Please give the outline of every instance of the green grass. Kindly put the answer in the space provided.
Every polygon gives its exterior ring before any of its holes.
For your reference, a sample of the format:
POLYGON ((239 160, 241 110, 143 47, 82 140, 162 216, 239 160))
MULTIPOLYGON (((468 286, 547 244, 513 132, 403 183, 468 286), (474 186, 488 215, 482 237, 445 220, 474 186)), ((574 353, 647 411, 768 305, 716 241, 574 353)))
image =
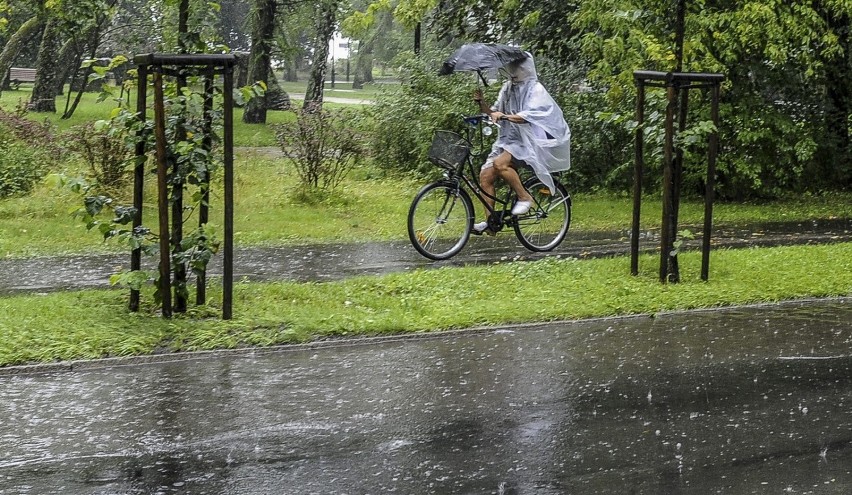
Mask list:
MULTIPOLYGON (((238 246, 301 244, 321 242, 352 242, 374 240, 398 240, 406 238, 405 219, 411 199, 423 181, 409 178, 383 177, 366 169, 357 170, 336 195, 310 202, 295 199, 298 188, 295 172, 285 160, 257 151, 240 150, 236 164, 235 241, 238 246)), ((79 197, 43 183, 31 196, 0 200, 0 257, 15 257, 86 252, 108 252, 120 249, 118 245, 102 242, 97 234, 86 231, 83 225, 70 217, 70 211, 79 207, 79 197)), ((718 204, 715 210, 716 224, 736 225, 758 219, 762 221, 805 220, 816 218, 847 218, 852 216, 852 195, 838 194, 758 205, 718 204)), ((574 195, 573 231, 628 229, 631 221, 631 201, 625 195, 574 195)), ((643 206, 642 225, 646 228, 659 226, 660 200, 649 196, 643 206)), ((682 225, 700 225, 703 217, 701 201, 691 200, 683 202, 682 225)), ((156 191, 152 175, 146 186, 145 224, 155 226, 156 191)), ((212 201, 212 224, 221 228, 222 194, 216 189, 212 201)))
MULTIPOLYGON (((407 239, 405 221, 411 199, 425 181, 418 179, 384 176, 368 167, 356 170, 343 184, 341 190, 330 198, 317 197, 310 201, 297 200, 298 185, 295 171, 287 161, 260 150, 254 151, 243 149, 238 151, 235 167, 235 241, 238 246, 247 246, 407 239)), ((80 197, 43 183, 29 196, 0 200, 0 257, 18 257, 42 255, 118 251, 120 246, 103 242, 95 232, 87 232, 80 222, 70 217, 70 211, 80 207, 80 197)), ((738 225, 758 221, 800 221, 823 218, 852 218, 852 193, 790 199, 763 204, 719 203, 714 210, 715 225, 738 225)), ((627 229, 631 226, 631 198, 609 194, 575 194, 572 229, 576 231, 627 229)), ((703 202, 694 199, 682 201, 681 225, 699 226, 703 220, 703 202)), ((642 228, 659 227, 661 204, 659 198, 649 197, 643 201, 642 228)), ((155 227, 156 190, 153 176, 147 176, 144 224, 155 227)), ((222 195, 219 188, 212 195, 212 224, 221 230, 222 195)), ((79 173, 73 164, 68 164, 70 174, 79 173)), ((129 187, 125 193, 125 201, 130 197, 129 187)))
POLYGON ((374 277, 359 277, 332 283, 240 283, 235 287, 234 320, 220 321, 215 305, 221 296, 213 289, 213 306, 195 310, 192 314, 165 320, 150 308, 135 315, 126 310, 127 292, 119 290, 94 290, 0 297, 0 366, 53 361, 294 343, 328 338, 421 332, 522 322, 536 322, 702 308, 813 297, 852 296, 852 243, 829 245, 717 251, 713 253, 711 281, 698 281, 699 253, 681 254, 682 284, 661 285, 652 270, 656 257, 642 257, 643 273, 638 277, 628 276, 629 262, 625 257, 592 260, 556 259, 519 263, 497 263, 487 266, 425 270, 374 277), (493 305, 494 287, 512 287, 516 295, 493 305))
MULTIPOLYGON (((220 295, 212 287, 211 306, 165 321, 150 307, 135 315, 126 311, 126 290, 73 291, 0 297, 0 365, 303 342, 330 337, 420 332, 485 325, 642 313, 802 298, 852 295, 852 243, 834 245, 715 251, 712 256, 710 283, 698 281, 698 253, 681 254, 682 284, 662 285, 656 280, 656 256, 642 257, 643 275, 630 278, 627 258, 590 260, 556 259, 525 263, 498 263, 491 266, 426 270, 375 277, 360 277, 334 283, 239 283, 236 289, 233 321, 218 320, 220 295), (500 304, 492 304, 494 287, 515 287, 516 296, 500 304)), ((425 180, 393 177, 367 167, 355 170, 334 196, 299 199, 296 173, 288 163, 265 150, 239 149, 236 162, 235 240, 238 246, 401 240, 406 238, 405 220, 410 200, 425 180)), ((79 206, 80 198, 44 183, 29 196, 0 200, 0 256, 9 257, 119 251, 121 247, 105 243, 68 215, 79 206)), ((714 212, 714 226, 735 226, 768 222, 852 217, 852 192, 796 197, 766 203, 717 203, 714 212)), ((625 194, 574 194, 573 231, 628 229, 631 223, 631 198, 625 194)), ((268 126, 236 125, 236 143, 241 146, 273 146, 275 141, 268 126)), ((54 121, 62 128, 105 117, 110 107, 94 103, 90 94, 72 121, 54 121)), ((700 226, 703 219, 703 202, 689 198, 681 203, 681 226, 700 226)), ((661 203, 659 197, 646 197, 643 204, 641 227, 651 229, 660 225, 661 203)), ((154 226, 155 191, 153 176, 147 176, 144 224, 154 226)), ((215 227, 223 209, 221 189, 213 191, 211 218, 215 227)), ((4 91, 0 105, 9 110, 24 92, 4 91)), ((270 122, 285 121, 293 114, 273 111, 270 122)), ((79 164, 71 162, 61 166, 72 174, 79 173, 79 164)))
MULTIPOLYGON (((296 172, 286 160, 271 157, 263 151, 253 152, 242 150, 235 165, 235 242, 242 246, 293 244, 400 239, 405 238, 405 221, 408 205, 421 183, 410 179, 390 178, 369 178, 370 169, 357 170, 342 186, 341 191, 329 198, 316 197, 312 203, 294 199, 299 191, 296 172)), ((112 252, 121 248, 117 245, 103 242, 97 233, 86 231, 81 221, 71 218, 70 212, 82 206, 78 196, 45 183, 28 196, 0 200, 0 258, 73 253, 112 252)), ((153 175, 147 177, 143 224, 156 227, 156 186, 153 175)), ((211 224, 221 232, 223 203, 220 183, 212 193, 211 224)), ((126 202, 130 196, 128 187, 124 194, 126 202)), ((79 172, 72 167, 70 174, 79 172)))
MULTIPOLYGON (((114 101, 97 102, 98 93, 85 93, 81 102, 70 119, 62 120, 61 116, 65 109, 66 99, 65 94, 56 98, 57 114, 29 113, 29 118, 38 121, 48 120, 61 131, 66 131, 75 126, 94 121, 108 119, 112 110, 117 106, 114 101)), ((234 114, 234 146, 277 146, 275 137, 270 125, 293 122, 296 116, 291 112, 275 111, 267 112, 267 124, 246 124, 242 122, 243 108, 236 108, 234 114)), ((327 89, 324 95, 351 99, 368 100, 374 97, 378 91, 377 86, 371 85, 362 90, 351 91, 351 84, 336 84, 336 89, 327 89)), ((31 88, 23 87, 18 90, 6 90, 0 96, 0 108, 9 111, 24 105, 31 98, 31 88)), ((282 85, 286 91, 294 93, 305 93, 305 83, 287 83, 282 85)), ((351 106, 347 104, 326 103, 325 108, 337 108, 351 106)), ((294 106, 301 106, 301 100, 294 100, 294 106)), ((135 93, 131 96, 135 99, 135 93)))

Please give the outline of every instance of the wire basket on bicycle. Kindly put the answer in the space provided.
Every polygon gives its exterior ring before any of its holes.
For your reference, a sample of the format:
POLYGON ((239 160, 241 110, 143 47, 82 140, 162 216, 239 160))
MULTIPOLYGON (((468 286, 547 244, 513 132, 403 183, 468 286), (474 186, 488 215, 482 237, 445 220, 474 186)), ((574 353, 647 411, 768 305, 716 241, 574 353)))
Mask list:
POLYGON ((427 157, 431 162, 448 170, 455 170, 466 160, 470 151, 470 146, 465 138, 458 134, 450 131, 439 130, 435 131, 432 143, 429 149, 427 157))

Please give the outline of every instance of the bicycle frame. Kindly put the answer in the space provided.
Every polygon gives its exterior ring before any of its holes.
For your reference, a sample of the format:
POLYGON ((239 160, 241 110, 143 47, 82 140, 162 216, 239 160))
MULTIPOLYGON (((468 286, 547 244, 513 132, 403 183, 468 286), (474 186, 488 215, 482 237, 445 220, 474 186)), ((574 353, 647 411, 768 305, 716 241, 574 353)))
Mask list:
POLYGON ((489 194, 482 189, 479 179, 479 173, 474 162, 475 157, 483 162, 490 150, 485 149, 485 135, 483 131, 483 126, 488 125, 489 117, 484 114, 469 116, 462 118, 467 125, 465 139, 470 147, 471 151, 465 161, 461 163, 455 170, 447 172, 447 179, 464 183, 472 194, 477 198, 488 213, 486 218, 498 231, 505 226, 511 226, 513 220, 510 212, 513 192, 509 190, 504 197, 489 194), (479 137, 479 142, 475 152, 472 136, 474 132, 474 126, 479 137), (495 207, 490 206, 487 199, 493 200, 495 207))
POLYGON ((481 228, 473 230, 475 211, 472 195, 478 199, 487 213, 488 233, 492 235, 506 227, 512 227, 520 243, 529 250, 541 252, 553 250, 563 239, 570 225, 571 209, 570 196, 557 178, 556 187, 546 186, 534 175, 524 178, 532 172, 528 166, 517 166, 524 188, 532 195, 533 203, 529 212, 521 215, 512 215, 511 211, 517 196, 511 186, 492 193, 483 190, 477 165, 483 161, 488 153, 485 137, 490 134, 484 131, 490 123, 488 116, 481 114, 463 118, 468 126, 462 135, 447 131, 443 134, 436 133, 429 151, 431 161, 444 169, 444 179, 425 185, 415 196, 409 209, 407 226, 410 240, 417 251, 431 260, 446 260, 457 254, 467 242, 470 235, 483 233, 481 228))

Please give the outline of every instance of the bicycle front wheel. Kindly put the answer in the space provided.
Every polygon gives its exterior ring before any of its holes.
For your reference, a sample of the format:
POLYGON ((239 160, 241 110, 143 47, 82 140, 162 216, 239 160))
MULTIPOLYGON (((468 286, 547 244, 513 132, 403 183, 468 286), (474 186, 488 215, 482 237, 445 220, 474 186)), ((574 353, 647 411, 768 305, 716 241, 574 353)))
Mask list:
POLYGON ((456 184, 437 182, 426 186, 418 192, 411 205, 408 216, 408 232, 410 240, 417 251, 425 257, 435 260, 446 260, 458 253, 465 245, 469 238, 473 221, 474 210, 469 195, 456 184))
POLYGON ((517 216, 514 220, 514 229, 517 237, 521 244, 531 251, 543 252, 552 250, 560 244, 566 235, 570 225, 572 204, 570 196, 561 184, 557 183, 555 193, 551 193, 550 189, 537 178, 532 178, 524 185, 533 198, 533 205, 527 214, 517 216))

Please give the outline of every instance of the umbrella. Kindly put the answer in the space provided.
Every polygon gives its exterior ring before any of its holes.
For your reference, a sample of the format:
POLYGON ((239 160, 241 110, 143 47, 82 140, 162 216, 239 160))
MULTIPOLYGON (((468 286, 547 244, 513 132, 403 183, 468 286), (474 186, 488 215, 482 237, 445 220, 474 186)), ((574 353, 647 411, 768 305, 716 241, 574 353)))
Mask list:
POLYGON ((445 61, 439 71, 439 75, 449 75, 456 71, 480 71, 502 67, 510 63, 527 57, 526 53, 519 48, 500 44, 473 43, 464 45, 457 50, 452 56, 445 61))

